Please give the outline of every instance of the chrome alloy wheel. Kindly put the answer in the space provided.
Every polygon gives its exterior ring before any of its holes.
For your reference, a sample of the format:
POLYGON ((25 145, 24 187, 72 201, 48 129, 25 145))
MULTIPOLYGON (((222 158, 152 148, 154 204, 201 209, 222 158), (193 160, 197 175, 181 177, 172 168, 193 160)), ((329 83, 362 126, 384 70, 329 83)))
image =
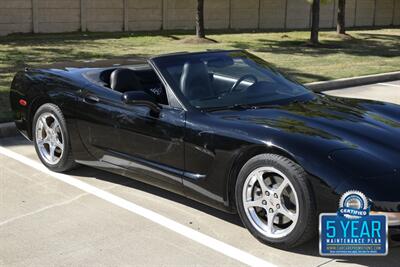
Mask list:
POLYGON ((284 174, 275 168, 271 167, 260 167, 250 173, 246 179, 243 189, 243 206, 247 217, 254 228, 263 235, 268 238, 275 239, 284 237, 290 234, 296 226, 299 216, 299 203, 297 195, 291 182, 284 174))
POLYGON ((35 132, 36 140, 36 144, 38 148, 40 154, 43 159, 49 164, 53 165, 57 164, 60 160, 63 154, 64 150, 64 138, 59 121, 57 119, 52 113, 45 113, 41 114, 36 123, 35 132))

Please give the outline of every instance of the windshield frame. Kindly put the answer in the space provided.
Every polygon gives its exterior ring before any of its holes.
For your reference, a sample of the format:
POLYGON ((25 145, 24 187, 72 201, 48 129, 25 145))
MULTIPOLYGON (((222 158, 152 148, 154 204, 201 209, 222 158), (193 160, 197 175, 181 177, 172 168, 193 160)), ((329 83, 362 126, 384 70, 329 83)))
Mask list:
MULTIPOLYGON (((169 87, 185 110, 207 111, 217 109, 230 109, 232 105, 221 106, 215 107, 205 107, 203 108, 192 105, 189 100, 183 94, 180 89, 176 87, 175 83, 171 83, 171 79, 164 77, 164 72, 161 66, 166 61, 175 61, 181 58, 188 58, 194 56, 204 55, 215 54, 241 53, 246 57, 258 64, 268 69, 273 72, 275 72, 282 76, 283 78, 300 86, 303 87, 306 93, 301 95, 285 99, 260 103, 249 104, 249 105, 256 106, 278 105, 284 102, 303 101, 301 100, 311 99, 303 96, 313 96, 310 98, 314 98, 315 93, 306 87, 283 72, 278 70, 270 63, 252 54, 245 50, 236 49, 234 50, 221 50, 197 52, 190 52, 192 53, 185 52, 161 55, 150 58, 149 61, 150 64, 156 71, 161 76, 164 83, 169 87)), ((241 105, 240 103, 236 103, 232 106, 236 106, 236 104, 241 105)))

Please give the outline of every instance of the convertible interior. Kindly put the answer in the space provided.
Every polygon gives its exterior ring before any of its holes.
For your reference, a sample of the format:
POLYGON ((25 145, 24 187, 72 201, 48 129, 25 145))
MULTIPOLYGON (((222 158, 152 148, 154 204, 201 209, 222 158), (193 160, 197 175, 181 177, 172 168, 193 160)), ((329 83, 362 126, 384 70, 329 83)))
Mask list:
MULTIPOLYGON (((168 74, 175 85, 189 101, 193 101, 207 99, 213 99, 213 101, 220 101, 219 96, 226 94, 236 94, 239 92, 243 92, 250 88, 253 94, 257 92, 259 88, 265 86, 266 81, 258 81, 256 76, 252 75, 245 75, 238 78, 230 74, 234 74, 239 70, 235 69, 228 70, 228 73, 221 72, 222 68, 214 64, 196 61, 188 61, 181 65, 170 68, 168 74)), ((93 71, 85 74, 86 78, 92 82, 112 90, 122 93, 129 91, 144 91, 153 96, 158 103, 166 105, 168 102, 165 88, 155 72, 149 65, 136 65, 134 66, 126 66, 109 68, 98 71, 93 71)))
POLYGON ((155 72, 150 67, 143 65, 138 66, 129 66, 110 68, 98 72, 86 73, 86 77, 93 82, 109 89, 122 93, 130 91, 144 91, 155 98, 157 102, 164 105, 168 104, 165 88, 155 72))

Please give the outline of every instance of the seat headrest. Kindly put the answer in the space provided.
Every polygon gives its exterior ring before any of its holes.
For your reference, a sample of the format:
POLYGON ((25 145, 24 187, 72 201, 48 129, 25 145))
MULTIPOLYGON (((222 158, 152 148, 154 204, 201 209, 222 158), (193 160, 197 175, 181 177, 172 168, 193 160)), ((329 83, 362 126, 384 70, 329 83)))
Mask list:
POLYGON ((110 76, 110 86, 113 90, 121 92, 134 91, 143 90, 143 87, 140 81, 134 70, 128 69, 120 68, 113 71, 110 76))
POLYGON ((181 90, 184 95, 190 99, 200 98, 209 96, 213 94, 210 79, 205 63, 199 60, 200 61, 194 61, 186 62, 183 67, 182 76, 181 74, 180 84, 181 90))

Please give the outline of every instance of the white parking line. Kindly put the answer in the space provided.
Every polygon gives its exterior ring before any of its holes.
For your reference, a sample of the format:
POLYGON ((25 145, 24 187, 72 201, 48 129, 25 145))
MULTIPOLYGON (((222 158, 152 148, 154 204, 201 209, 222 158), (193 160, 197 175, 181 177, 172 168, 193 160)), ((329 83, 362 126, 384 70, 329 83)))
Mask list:
POLYGON ((400 85, 393 84, 387 83, 378 83, 378 85, 382 85, 387 86, 397 87, 400 88, 400 85))
POLYGON ((173 231, 192 240, 212 249, 229 257, 250 266, 265 266, 272 267, 276 265, 263 260, 237 248, 199 232, 148 209, 145 208, 91 185, 65 174, 52 172, 40 163, 30 159, 11 150, 0 146, 0 154, 1 154, 49 175, 58 180, 66 183, 98 197, 117 206, 125 209, 173 231))

